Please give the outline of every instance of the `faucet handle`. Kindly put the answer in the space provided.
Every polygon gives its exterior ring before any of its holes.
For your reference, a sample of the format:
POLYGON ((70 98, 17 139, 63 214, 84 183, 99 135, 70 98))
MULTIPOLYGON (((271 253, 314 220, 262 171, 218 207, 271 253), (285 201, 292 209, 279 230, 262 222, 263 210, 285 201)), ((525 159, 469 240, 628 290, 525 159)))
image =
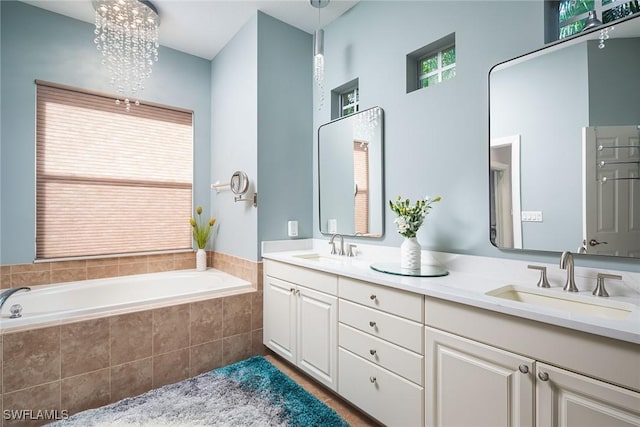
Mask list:
POLYGON ((357 245, 351 243, 347 243, 346 255, 349 257, 354 257, 355 255, 353 249, 357 247, 357 245))
POLYGON ((543 288, 550 288, 550 285, 547 278, 547 274, 546 272, 547 268, 545 266, 529 265, 528 266, 529 269, 539 270, 541 272, 540 277, 537 283, 537 286, 543 288))
POLYGON ((592 294, 596 296, 603 297, 608 297, 609 295, 605 287, 605 279, 616 279, 621 280, 622 276, 618 275, 603 273, 597 273, 597 283, 595 288, 592 294))
POLYGON ((330 254, 334 255, 338 252, 336 252, 335 243, 334 241, 329 241, 328 244, 331 245, 331 249, 330 254))

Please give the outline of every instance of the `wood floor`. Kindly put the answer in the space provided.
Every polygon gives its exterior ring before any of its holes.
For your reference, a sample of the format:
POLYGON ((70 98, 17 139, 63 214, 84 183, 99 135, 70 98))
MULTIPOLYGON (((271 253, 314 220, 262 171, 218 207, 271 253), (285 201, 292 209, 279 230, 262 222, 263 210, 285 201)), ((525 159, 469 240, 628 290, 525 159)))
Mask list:
POLYGON ((269 352, 265 357, 271 363, 321 401, 333 409, 345 420, 353 427, 380 426, 380 424, 371 419, 335 394, 289 364, 273 353, 269 352))

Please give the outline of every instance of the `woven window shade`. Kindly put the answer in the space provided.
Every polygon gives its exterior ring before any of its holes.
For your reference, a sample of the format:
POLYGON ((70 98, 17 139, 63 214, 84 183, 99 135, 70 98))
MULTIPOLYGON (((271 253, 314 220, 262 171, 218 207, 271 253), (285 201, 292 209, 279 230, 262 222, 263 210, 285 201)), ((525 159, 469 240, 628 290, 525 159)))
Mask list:
POLYGON ((193 146, 192 113, 148 105, 133 106, 127 113, 122 105, 115 105, 113 98, 37 83, 36 214, 36 259, 94 256, 192 248, 191 227, 188 222, 192 209, 192 154, 193 146))

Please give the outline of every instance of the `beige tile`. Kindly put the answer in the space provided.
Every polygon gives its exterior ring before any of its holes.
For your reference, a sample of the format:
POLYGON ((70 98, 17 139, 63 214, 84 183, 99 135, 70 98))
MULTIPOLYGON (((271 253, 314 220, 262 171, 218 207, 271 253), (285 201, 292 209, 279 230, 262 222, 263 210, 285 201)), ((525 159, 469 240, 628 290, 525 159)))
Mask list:
POLYGON ((87 276, 87 271, 86 267, 82 268, 77 268, 54 270, 51 271, 51 283, 56 283, 76 281, 86 280, 87 276))
POLYGON ((176 270, 185 269, 192 269, 196 267, 195 253, 191 252, 184 253, 178 253, 174 254, 174 267, 176 270))
POLYGON ((223 338, 223 365, 228 365, 247 358, 251 356, 252 346, 252 342, 251 333, 245 333, 229 337, 223 338))
POLYGON ((0 275, 4 275, 11 274, 11 265, 7 265, 9 264, 5 265, 0 265, 0 275))
POLYGON ((7 393, 36 385, 55 381, 60 379, 60 326, 52 327, 4 335, 3 342, 3 392, 7 393))
POLYGON ((109 336, 110 338, 110 323, 108 318, 103 318, 62 325, 61 328, 61 377, 64 378, 104 368, 108 368, 110 365, 109 336))
POLYGON ((252 330, 259 329, 263 328, 263 292, 256 292, 251 294, 252 296, 252 311, 251 328, 252 330))
POLYGON ((87 268, 90 268, 102 266, 118 265, 118 258, 114 257, 110 257, 108 258, 101 258, 89 259, 86 261, 87 265, 87 268))
POLYGON ((219 340, 191 347, 190 348, 191 353, 190 355, 191 359, 190 376, 195 376, 223 366, 222 351, 222 340, 219 340))
POLYGON ((18 264, 11 265, 11 274, 24 273, 30 273, 37 272, 50 271, 51 267, 50 263, 46 262, 40 263, 18 264))
POLYGON ((222 321, 223 317, 222 304, 222 297, 213 299, 197 302, 191 304, 191 345, 195 345, 221 339, 222 337, 222 321))
POLYGON ((153 354, 155 355, 189 347, 190 304, 177 305, 153 310, 153 354))
POLYGON ((30 272, 16 273, 11 273, 11 287, 29 286, 44 285, 51 283, 51 272, 47 269, 48 270, 30 272))
POLYGON ((167 384, 171 384, 180 381, 189 377, 189 363, 190 353, 188 348, 184 348, 176 351, 159 355, 153 357, 153 388, 157 388, 167 384))
POLYGON ((131 256, 127 256, 119 257, 118 259, 118 263, 119 265, 130 264, 146 264, 148 261, 148 256, 146 255, 133 255, 131 256))
POLYGON ((110 368, 107 368, 64 379, 61 382, 61 408, 68 410, 70 415, 87 409, 99 407, 110 403, 110 368))
POLYGON ((87 265, 87 260, 71 260, 69 261, 58 261, 49 263, 52 271, 58 270, 77 269, 86 269, 87 265))
POLYGON ((11 276, 10 274, 6 274, 2 273, 4 274, 0 274, 0 289, 7 289, 11 287, 11 276))
POLYGON ((235 295, 223 298, 223 337, 233 336, 242 333, 249 332, 251 328, 252 293, 247 293, 245 294, 235 295))
POLYGON ((112 367, 111 370, 111 401, 115 402, 124 398, 138 395, 150 390, 152 387, 153 359, 151 357, 112 367))
MULTIPOLYGON (((34 419, 38 411, 58 411, 56 413, 62 416, 60 404, 60 382, 56 381, 50 383, 39 385, 3 395, 3 411, 32 411, 34 419)), ((38 426, 46 423, 46 420, 33 420, 29 419, 29 412, 21 412, 28 418, 4 420, 3 427, 16 426, 38 426)))
POLYGON ((148 272, 148 265, 145 261, 144 263, 134 263, 118 264, 118 276, 128 275, 143 274, 148 272))
POLYGON ((378 423, 344 401, 336 397, 335 397, 325 402, 325 404, 333 409, 352 427, 374 427, 383 425, 378 423))
POLYGON ((149 260, 148 265, 148 273, 159 272, 170 271, 174 270, 173 256, 168 260, 149 260))
POLYGON ((118 275, 118 264, 112 264, 110 265, 103 265, 87 266, 87 279, 98 279, 103 278, 114 277, 118 275))
POLYGON ((264 355, 268 354, 267 347, 264 346, 263 341, 263 329, 258 329, 251 332, 252 336, 252 342, 251 355, 264 355))
POLYGON ((111 334, 110 338, 111 350, 111 365, 118 365, 127 362, 148 357, 152 355, 152 310, 140 312, 131 313, 110 318, 110 322, 111 334))

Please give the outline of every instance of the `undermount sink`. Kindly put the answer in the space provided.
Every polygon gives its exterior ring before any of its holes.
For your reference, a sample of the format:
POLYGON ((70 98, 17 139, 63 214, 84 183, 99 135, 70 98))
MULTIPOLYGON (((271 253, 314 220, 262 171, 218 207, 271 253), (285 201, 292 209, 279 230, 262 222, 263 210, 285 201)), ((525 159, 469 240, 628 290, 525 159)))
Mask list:
POLYGON ((316 261, 322 261, 340 263, 344 260, 333 257, 322 255, 316 253, 312 253, 310 254, 305 254, 293 255, 294 258, 298 258, 307 260, 316 261))
POLYGON ((571 313, 587 315, 603 318, 614 319, 623 319, 629 316, 634 310, 635 306, 631 304, 615 301, 606 301, 594 296, 588 295, 582 295, 560 294, 554 293, 548 289, 531 289, 512 285, 508 285, 488 292, 485 294, 507 300, 516 301, 537 306, 561 310, 571 313))

